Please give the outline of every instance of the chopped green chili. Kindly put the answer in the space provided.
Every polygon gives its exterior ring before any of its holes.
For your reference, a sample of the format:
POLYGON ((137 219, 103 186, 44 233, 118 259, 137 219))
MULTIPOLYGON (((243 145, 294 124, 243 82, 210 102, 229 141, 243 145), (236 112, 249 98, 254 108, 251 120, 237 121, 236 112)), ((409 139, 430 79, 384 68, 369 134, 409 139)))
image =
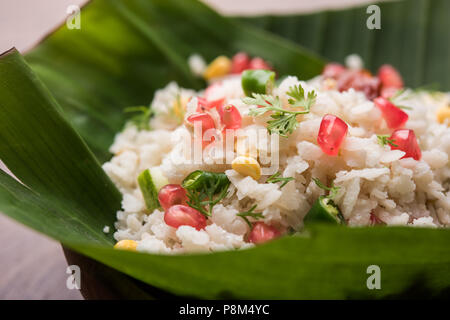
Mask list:
POLYGON ((339 208, 334 202, 334 201, 327 196, 320 196, 313 205, 307 214, 304 220, 305 225, 311 222, 320 222, 331 223, 344 224, 345 220, 341 213, 339 208))
POLYGON ((275 80, 275 73, 272 71, 260 69, 254 70, 246 70, 242 73, 242 77, 241 79, 242 87, 246 96, 252 96, 253 93, 262 94, 267 94, 271 92, 274 86, 275 80))
POLYGON ((187 204, 191 207, 197 210, 206 216, 211 216, 213 207, 223 199, 226 197, 230 183, 228 177, 223 173, 219 173, 197 170, 188 175, 182 182, 182 186, 186 189, 189 200, 187 204))
POLYGON ((145 169, 138 177, 138 183, 141 191, 143 195, 146 206, 147 209, 151 212, 160 206, 158 199, 158 192, 151 175, 149 169, 145 169))
POLYGON ((330 223, 339 224, 345 224, 346 222, 338 206, 334 202, 333 200, 339 191, 339 187, 334 186, 328 187, 322 183, 319 179, 313 178, 313 182, 314 181, 318 187, 329 192, 329 196, 320 196, 315 202, 305 217, 304 221, 305 225, 314 222, 330 223))

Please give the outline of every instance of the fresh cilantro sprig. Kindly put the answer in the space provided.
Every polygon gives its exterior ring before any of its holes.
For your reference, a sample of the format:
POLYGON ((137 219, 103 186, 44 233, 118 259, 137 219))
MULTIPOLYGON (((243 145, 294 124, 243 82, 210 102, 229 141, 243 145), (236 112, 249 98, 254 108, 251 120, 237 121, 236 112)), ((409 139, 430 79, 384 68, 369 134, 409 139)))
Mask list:
POLYGON ((269 177, 266 182, 269 183, 273 183, 282 182, 281 186, 280 184, 280 189, 284 187, 288 182, 294 180, 294 178, 292 177, 281 177, 281 173, 280 172, 276 172, 276 173, 269 177))
POLYGON ((183 183, 183 187, 186 189, 188 198, 187 204, 207 217, 211 217, 213 207, 227 196, 230 183, 225 174, 201 171, 198 171, 198 177, 197 175, 198 183, 193 186, 189 186, 183 183))
POLYGON ((126 113, 135 113, 137 114, 130 118, 130 120, 138 129, 139 130, 150 130, 150 118, 154 115, 154 111, 151 107, 143 106, 134 106, 132 107, 128 107, 124 109, 125 114, 126 113))
POLYGON ((396 145, 394 141, 395 140, 389 139, 389 135, 377 135, 378 142, 381 146, 385 146, 389 144, 390 145, 394 147, 398 147, 397 143, 396 145))
POLYGON ((329 196, 328 194, 327 198, 331 199, 331 200, 335 198, 340 189, 340 187, 334 186, 334 184, 331 185, 331 187, 328 187, 324 184, 318 179, 316 178, 312 178, 312 179, 318 187, 326 191, 329 191, 329 196))
POLYGON ((268 112, 272 112, 271 116, 272 120, 267 121, 267 129, 270 134, 275 133, 279 134, 281 136, 286 137, 294 131, 298 125, 297 118, 296 120, 297 115, 309 113, 311 106, 315 103, 316 95, 315 91, 308 92, 306 99, 304 90, 300 84, 297 86, 291 87, 287 94, 291 97, 288 101, 290 106, 295 108, 302 107, 301 111, 290 110, 283 108, 282 104, 278 96, 275 97, 270 95, 257 94, 253 93, 253 97, 244 97, 243 102, 247 104, 260 106, 261 107, 251 109, 249 113, 252 116, 260 116, 268 112))
POLYGON ((212 208, 218 203, 226 197, 227 193, 227 189, 223 189, 216 197, 212 187, 210 189, 206 189, 200 192, 196 192, 191 190, 187 190, 187 195, 190 200, 186 202, 190 207, 194 208, 207 217, 210 217, 212 214, 212 208))
POLYGON ((249 220, 248 217, 251 217, 257 220, 265 217, 261 214, 263 213, 255 213, 254 210, 256 209, 257 205, 253 205, 248 211, 237 214, 237 216, 241 217, 249 226, 251 228, 252 228, 252 224, 249 220))
POLYGON ((408 106, 400 105, 395 101, 406 92, 406 89, 402 88, 402 89, 397 90, 395 94, 391 97, 388 100, 394 104, 397 108, 409 110, 413 110, 413 108, 408 106))
POLYGON ((408 106, 400 105, 395 102, 402 98, 408 98, 415 94, 418 94, 422 92, 428 93, 431 96, 436 98, 442 92, 438 91, 439 88, 439 84, 435 83, 431 83, 423 86, 408 90, 404 88, 397 90, 395 94, 391 97, 388 99, 400 109, 413 110, 413 108, 408 106))
POLYGON ((287 93, 291 98, 292 99, 288 99, 289 104, 293 106, 294 107, 302 107, 306 110, 302 113, 309 113, 310 109, 315 102, 317 96, 314 90, 309 91, 305 99, 305 92, 302 86, 299 83, 299 85, 291 87, 287 93))
POLYGON ((390 97, 389 100, 392 102, 401 96, 406 92, 406 89, 404 88, 400 89, 398 89, 395 93, 395 94, 390 97))
POLYGON ((400 105, 396 105, 397 108, 408 110, 413 110, 413 108, 408 106, 400 105))

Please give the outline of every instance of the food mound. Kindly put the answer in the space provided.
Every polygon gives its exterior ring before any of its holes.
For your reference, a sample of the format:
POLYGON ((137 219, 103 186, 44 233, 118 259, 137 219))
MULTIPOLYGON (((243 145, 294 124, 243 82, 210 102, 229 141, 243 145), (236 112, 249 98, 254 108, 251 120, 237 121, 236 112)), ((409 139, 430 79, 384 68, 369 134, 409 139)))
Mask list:
POLYGON ((208 81, 207 89, 199 92, 181 88, 174 82, 157 91, 149 107, 127 108, 135 113, 109 149, 115 156, 102 166, 123 195, 122 208, 117 214, 114 237, 118 241, 115 248, 155 253, 207 252, 251 247, 284 235, 300 232, 310 223, 327 223, 351 226, 400 225, 431 227, 448 227, 450 223, 450 127, 449 94, 423 89, 406 89, 399 73, 390 65, 381 65, 376 76, 364 69, 359 56, 348 56, 346 66, 335 63, 326 65, 321 75, 307 81, 300 81, 294 76, 277 77, 270 64, 262 59, 238 52, 232 59, 221 55, 208 65, 196 54, 188 60, 192 71, 208 81))

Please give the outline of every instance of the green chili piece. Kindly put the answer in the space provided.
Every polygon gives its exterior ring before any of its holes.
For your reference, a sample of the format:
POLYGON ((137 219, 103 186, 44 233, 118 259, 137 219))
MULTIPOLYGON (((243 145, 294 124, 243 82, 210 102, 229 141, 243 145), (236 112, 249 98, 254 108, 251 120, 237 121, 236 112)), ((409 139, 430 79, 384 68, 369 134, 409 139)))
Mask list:
POLYGON ((158 200, 158 192, 151 175, 149 169, 145 169, 138 177, 138 183, 144 199, 147 209, 151 212, 156 209, 160 207, 160 204, 158 200))
POLYGON ((310 223, 317 222, 329 223, 338 224, 345 224, 345 220, 339 208, 333 201, 333 200, 326 196, 320 196, 313 205, 307 214, 304 220, 305 225, 310 223))
POLYGON ((186 190, 189 201, 186 203, 191 207, 199 211, 207 217, 211 216, 213 207, 227 196, 229 184, 231 183, 225 173, 218 173, 198 170, 191 173, 183 180, 182 185, 186 190))
POLYGON ((191 173, 183 180, 182 185, 185 189, 195 189, 199 187, 202 183, 202 181, 206 179, 205 175, 206 173, 205 171, 197 170, 191 173))
POLYGON ((182 184, 183 187, 188 190, 198 191, 206 186, 209 187, 215 186, 216 191, 228 186, 229 182, 228 177, 223 173, 219 173, 197 170, 188 175, 183 181, 182 184))
POLYGON ((275 74, 273 71, 261 69, 257 69, 255 70, 245 70, 242 74, 241 82, 243 90, 246 96, 250 96, 251 97, 253 93, 262 94, 269 94, 272 90, 274 86, 275 80, 275 74))

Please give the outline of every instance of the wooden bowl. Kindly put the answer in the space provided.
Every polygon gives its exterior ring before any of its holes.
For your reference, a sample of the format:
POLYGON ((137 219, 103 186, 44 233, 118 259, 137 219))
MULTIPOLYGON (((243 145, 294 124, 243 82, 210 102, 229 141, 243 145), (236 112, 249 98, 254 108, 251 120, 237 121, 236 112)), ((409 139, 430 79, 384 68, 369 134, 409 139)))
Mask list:
POLYGON ((180 299, 180 297, 175 296, 165 291, 146 284, 129 276, 92 259, 69 249, 63 246, 63 251, 69 265, 76 265, 80 267, 81 271, 81 285, 80 292, 85 299, 92 300, 105 300, 132 299, 137 300, 160 299, 180 299))

